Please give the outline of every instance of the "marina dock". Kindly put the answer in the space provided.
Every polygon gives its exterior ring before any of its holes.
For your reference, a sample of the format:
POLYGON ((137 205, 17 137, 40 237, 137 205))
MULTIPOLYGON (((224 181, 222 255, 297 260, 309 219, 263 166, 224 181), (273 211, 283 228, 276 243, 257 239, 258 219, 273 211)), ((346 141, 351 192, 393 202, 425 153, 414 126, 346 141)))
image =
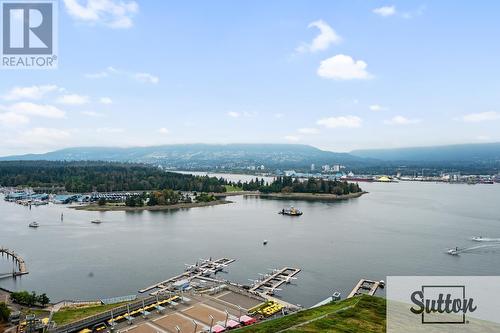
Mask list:
POLYGON ((256 281, 250 289, 251 292, 256 292, 268 296, 273 295, 275 290, 276 290, 282 285, 286 283, 290 283, 292 279, 296 279, 293 277, 298 274, 301 270, 297 268, 285 267, 284 268, 275 270, 270 274, 266 275, 262 280, 256 281))
POLYGON ((358 295, 366 294, 372 296, 375 294, 379 287, 383 287, 383 282, 381 281, 376 281, 364 279, 361 279, 354 288, 348 296, 347 298, 351 298, 355 296, 360 296, 358 295))
POLYGON ((139 289, 139 293, 143 293, 150 292, 150 295, 155 295, 161 293, 170 289, 174 283, 184 280, 191 280, 196 278, 205 277, 210 277, 211 275, 221 271, 226 267, 235 261, 235 259, 226 258, 222 258, 214 260, 210 259, 201 260, 200 264, 198 262, 192 265, 188 265, 185 272, 173 277, 140 290, 139 289))

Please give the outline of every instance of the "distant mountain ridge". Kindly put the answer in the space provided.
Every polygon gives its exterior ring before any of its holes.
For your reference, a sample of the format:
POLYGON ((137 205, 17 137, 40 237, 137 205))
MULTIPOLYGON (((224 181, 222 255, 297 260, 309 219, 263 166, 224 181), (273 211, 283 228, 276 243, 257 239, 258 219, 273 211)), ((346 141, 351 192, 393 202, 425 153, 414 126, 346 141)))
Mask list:
POLYGON ((477 144, 461 144, 440 146, 418 147, 399 148, 389 149, 378 149, 356 150, 350 152, 350 154, 359 157, 376 159, 384 161, 400 161, 423 162, 496 162, 500 161, 500 143, 481 143, 477 144))
POLYGON ((1 157, 0 160, 63 160, 67 161, 88 160, 127 162, 135 162, 159 164, 167 167, 182 168, 212 168, 216 166, 234 167, 257 166, 263 165, 267 168, 277 168, 310 167, 311 163, 324 164, 337 163, 355 165, 366 163, 368 159, 353 156, 347 153, 337 153, 321 150, 312 146, 295 144, 177 144, 158 146, 121 148, 113 147, 86 147, 68 148, 42 154, 35 154, 1 157))

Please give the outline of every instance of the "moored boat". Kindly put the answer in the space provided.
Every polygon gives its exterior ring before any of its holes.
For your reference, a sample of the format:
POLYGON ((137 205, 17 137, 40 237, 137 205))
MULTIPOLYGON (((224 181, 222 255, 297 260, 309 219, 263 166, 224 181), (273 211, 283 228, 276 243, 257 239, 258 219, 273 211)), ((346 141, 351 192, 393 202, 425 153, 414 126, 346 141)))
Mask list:
POLYGON ((31 222, 29 225, 30 228, 38 228, 39 226, 38 222, 34 221, 35 222, 31 222))
POLYGON ((303 212, 293 206, 288 209, 283 209, 278 213, 282 215, 295 216, 300 216, 304 213, 303 212))
POLYGON ((103 222, 101 220, 97 219, 93 220, 92 219, 91 223, 96 224, 100 224, 103 222))

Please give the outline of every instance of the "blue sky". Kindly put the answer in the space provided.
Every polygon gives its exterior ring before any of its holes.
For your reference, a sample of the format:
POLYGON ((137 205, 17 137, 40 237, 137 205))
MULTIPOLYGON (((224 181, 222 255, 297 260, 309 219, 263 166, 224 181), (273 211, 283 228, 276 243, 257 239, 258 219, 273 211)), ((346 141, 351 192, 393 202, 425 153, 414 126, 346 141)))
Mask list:
POLYGON ((327 150, 344 151, 361 148, 381 148, 459 143, 500 141, 500 103, 498 97, 500 85, 499 3, 489 2, 481 6, 472 2, 438 1, 197 1, 59 0, 59 68, 55 70, 18 71, 4 69, 0 74, 0 155, 40 152, 71 146, 127 146, 201 142, 206 143, 259 142, 311 144, 327 150))

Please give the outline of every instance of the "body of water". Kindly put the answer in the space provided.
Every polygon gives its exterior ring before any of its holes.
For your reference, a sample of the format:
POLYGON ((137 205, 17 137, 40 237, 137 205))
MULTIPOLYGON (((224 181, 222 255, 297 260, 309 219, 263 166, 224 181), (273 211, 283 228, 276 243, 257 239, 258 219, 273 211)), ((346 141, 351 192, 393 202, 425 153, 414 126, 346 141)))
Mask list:
MULTIPOLYGON (((53 299, 96 299, 132 294, 141 288, 182 272, 186 263, 193 263, 199 258, 230 256, 237 259, 223 278, 246 284, 271 268, 291 266, 303 269, 294 284, 286 286, 278 295, 290 302, 310 306, 339 290, 345 297, 360 278, 385 279, 387 275, 500 275, 500 247, 491 246, 468 251, 459 256, 452 256, 445 253, 449 247, 470 247, 481 245, 470 240, 472 236, 500 238, 500 185, 456 185, 425 183, 368 183, 360 185, 370 193, 359 198, 340 202, 313 202, 274 200, 239 196, 230 198, 234 204, 161 212, 95 212, 77 211, 56 205, 29 208, 0 200, 0 246, 12 248, 24 257, 30 274, 15 280, 11 278, 0 280, 0 287, 45 292, 53 299), (277 215, 278 211, 292 204, 305 212, 299 218, 277 215), (37 229, 28 228, 28 224, 36 220, 42 225, 37 229), (89 223, 95 217, 104 221, 99 226, 89 223), (263 239, 270 241, 263 247, 263 239), (64 221, 59 220, 64 212, 64 221)), ((0 258, 0 272, 7 272, 13 268, 8 261, 0 258)))

